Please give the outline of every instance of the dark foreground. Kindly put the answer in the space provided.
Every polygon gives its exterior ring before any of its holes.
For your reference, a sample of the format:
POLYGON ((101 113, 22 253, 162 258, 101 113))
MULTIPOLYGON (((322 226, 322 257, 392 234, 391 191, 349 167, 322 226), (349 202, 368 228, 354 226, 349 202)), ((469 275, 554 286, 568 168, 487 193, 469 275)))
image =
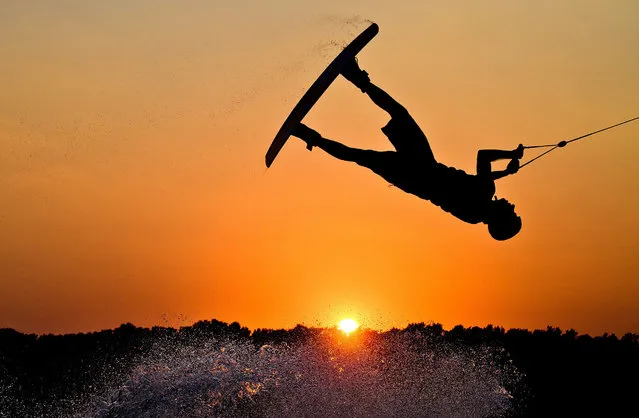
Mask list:
POLYGON ((413 324, 404 329, 381 332, 363 330, 347 336, 336 330, 300 327, 289 330, 249 330, 236 323, 228 324, 213 320, 178 329, 156 327, 148 329, 126 324, 114 330, 72 335, 25 335, 10 329, 0 329, 0 416, 270 416, 277 415, 356 416, 378 415, 389 416, 612 416, 635 410, 639 384, 639 336, 628 333, 621 338, 611 335, 592 337, 554 328, 532 331, 494 327, 457 327, 445 332, 440 324, 413 324))

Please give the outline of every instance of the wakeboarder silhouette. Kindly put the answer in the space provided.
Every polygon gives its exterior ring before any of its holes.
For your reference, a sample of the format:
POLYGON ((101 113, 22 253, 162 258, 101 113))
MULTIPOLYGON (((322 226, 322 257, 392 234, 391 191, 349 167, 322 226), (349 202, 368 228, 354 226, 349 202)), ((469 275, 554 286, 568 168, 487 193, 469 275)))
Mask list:
POLYGON ((403 191, 429 201, 463 221, 472 224, 487 223, 489 233, 494 239, 502 241, 512 238, 520 231, 522 224, 521 218, 514 211, 515 206, 506 200, 495 198, 495 180, 519 172, 519 160, 523 157, 524 146, 520 144, 515 150, 484 149, 477 152, 476 174, 469 174, 461 170, 442 164, 436 160, 425 135, 406 109, 382 89, 371 82, 368 73, 360 68, 356 58, 352 56, 339 73, 366 94, 378 106, 389 114, 391 119, 382 129, 394 147, 396 151, 380 151, 352 148, 338 142, 325 138, 321 134, 301 123, 297 123, 290 134, 305 141, 308 149, 318 147, 330 155, 341 160, 353 162, 369 169, 403 191), (506 169, 501 171, 492 171, 491 162, 502 159, 510 159, 506 169))

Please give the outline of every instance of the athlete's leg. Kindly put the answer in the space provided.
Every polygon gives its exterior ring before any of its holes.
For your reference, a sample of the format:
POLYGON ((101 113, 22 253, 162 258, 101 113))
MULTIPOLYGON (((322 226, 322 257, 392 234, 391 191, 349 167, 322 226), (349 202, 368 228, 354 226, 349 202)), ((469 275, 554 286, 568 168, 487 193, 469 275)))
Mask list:
POLYGON ((367 72, 360 69, 356 59, 352 59, 349 63, 345 65, 341 73, 344 77, 369 96, 373 102, 391 116, 391 120, 382 130, 399 153, 412 158, 418 158, 428 162, 436 162, 435 158, 426 136, 418 125, 404 107, 381 88, 371 82, 367 72))
POLYGON ((361 165, 370 153, 376 152, 376 151, 353 148, 332 140, 325 138, 321 138, 315 145, 330 155, 341 160, 355 162, 361 165))
POLYGON ((406 109, 387 93, 371 82, 367 72, 359 68, 356 58, 354 58, 346 64, 341 72, 344 77, 369 96, 374 103, 391 115, 391 117, 397 116, 401 113, 406 113, 406 109))
POLYGON ((354 162, 365 167, 369 167, 379 159, 379 155, 387 153, 377 151, 360 149, 349 147, 338 142, 322 137, 319 133, 308 127, 300 123, 291 134, 301 139, 307 143, 307 147, 311 148, 316 146, 323 150, 330 155, 341 160, 354 162))
POLYGON ((383 90, 371 82, 369 82, 367 86, 363 90, 371 99, 374 103, 382 109, 386 111, 392 117, 398 116, 402 116, 408 113, 406 109, 399 103, 383 90))

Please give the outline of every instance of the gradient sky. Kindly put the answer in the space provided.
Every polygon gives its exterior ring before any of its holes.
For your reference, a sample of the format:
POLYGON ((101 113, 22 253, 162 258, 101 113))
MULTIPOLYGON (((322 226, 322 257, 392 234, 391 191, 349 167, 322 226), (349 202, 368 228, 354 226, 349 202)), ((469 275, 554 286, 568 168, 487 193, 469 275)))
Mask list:
MULTIPOLYGON (((590 334, 639 332, 639 163, 639 123, 630 124, 570 145, 497 182, 497 195, 515 203, 524 223, 521 234, 507 242, 492 241, 483 225, 466 225, 433 205, 396 189, 363 168, 333 159, 318 149, 310 153, 293 137, 268 171, 263 157, 281 123, 308 86, 337 52, 372 20, 380 25, 380 33, 360 55, 360 63, 375 82, 406 106, 424 130, 439 161, 473 172, 477 149, 556 143, 639 115, 639 1, 383 1, 225 1, 4 1, 0 3, 0 325, 25 332, 58 333, 99 330, 130 321, 140 326, 189 324, 202 318, 238 322, 249 327, 331 326, 348 315, 370 328, 402 327, 411 322, 441 322, 445 328, 489 324, 534 329, 550 325, 590 334)), ((388 116, 344 80, 338 79, 304 121, 328 137, 362 148, 391 149, 380 130, 388 116)))

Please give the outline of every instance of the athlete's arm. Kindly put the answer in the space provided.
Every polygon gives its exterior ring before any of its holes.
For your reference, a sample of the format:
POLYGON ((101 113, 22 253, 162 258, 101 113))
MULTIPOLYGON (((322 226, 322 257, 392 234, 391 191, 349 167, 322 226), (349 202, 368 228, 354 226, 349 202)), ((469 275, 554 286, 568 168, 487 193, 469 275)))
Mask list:
POLYGON ((520 144, 516 149, 510 151, 504 150, 494 150, 490 149, 478 151, 477 158, 477 175, 488 175, 495 180, 516 173, 519 168, 519 159, 523 157, 524 146, 520 144), (511 159, 511 160, 506 169, 501 171, 493 171, 491 164, 492 162, 501 159, 511 159))
POLYGON ((511 175, 517 173, 519 169, 519 160, 517 159, 512 159, 505 170, 497 171, 491 171, 490 175, 493 180, 495 180, 499 179, 508 175, 511 175))

